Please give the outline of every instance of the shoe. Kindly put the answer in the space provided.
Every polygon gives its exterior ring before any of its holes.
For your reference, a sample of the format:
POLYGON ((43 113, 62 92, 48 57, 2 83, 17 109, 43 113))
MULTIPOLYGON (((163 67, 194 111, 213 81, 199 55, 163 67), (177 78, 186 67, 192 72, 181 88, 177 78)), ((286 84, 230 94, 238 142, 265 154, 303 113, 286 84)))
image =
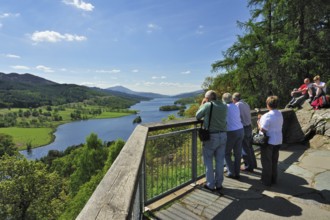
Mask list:
POLYGON ((216 190, 209 187, 205 184, 203 187, 203 188, 212 192, 214 192, 216 190))
POLYGON ((240 175, 236 175, 228 174, 227 177, 233 179, 240 179, 240 175))
POLYGON ((215 191, 218 193, 223 195, 222 189, 224 188, 221 186, 220 187, 216 187, 215 191))
POLYGON ((254 170, 250 168, 242 168, 239 170, 243 171, 248 172, 254 172, 254 170))
POLYGON ((217 192, 218 191, 223 189, 223 187, 221 185, 220 187, 216 187, 217 192))

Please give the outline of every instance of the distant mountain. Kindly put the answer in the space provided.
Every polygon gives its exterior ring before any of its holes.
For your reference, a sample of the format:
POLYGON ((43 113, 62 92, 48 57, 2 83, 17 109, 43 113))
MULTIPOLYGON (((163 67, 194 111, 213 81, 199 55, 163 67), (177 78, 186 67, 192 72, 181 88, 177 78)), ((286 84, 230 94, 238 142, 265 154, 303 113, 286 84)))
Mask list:
POLYGON ((60 105, 69 103, 80 102, 89 100, 89 102, 99 105, 104 105, 113 108, 127 108, 145 98, 130 96, 122 93, 121 95, 102 89, 98 89, 72 84, 59 84, 28 73, 24 74, 11 73, 7 74, 0 72, 0 108, 15 107, 23 108, 44 106, 47 105, 60 105))
POLYGON ((155 93, 145 92, 136 92, 122 86, 115 86, 113 87, 107 88, 106 90, 119 92, 129 94, 138 96, 142 97, 151 98, 156 98, 171 97, 169 96, 155 93))
POLYGON ((205 92, 202 90, 194 91, 192 92, 184 93, 172 96, 155 93, 141 92, 136 92, 129 89, 125 87, 121 86, 116 86, 108 88, 106 90, 112 91, 129 94, 134 95, 141 97, 154 98, 170 97, 177 98, 183 98, 194 97, 198 95, 202 94, 205 92))
POLYGON ((186 98, 193 97, 203 94, 204 92, 203 90, 199 90, 197 91, 186 93, 184 93, 173 96, 171 97, 178 98, 186 98))
POLYGON ((0 71, 0 81, 4 81, 18 83, 28 83, 42 85, 54 85, 59 84, 37 76, 27 73, 23 74, 13 73, 8 74, 2 73, 0 71))

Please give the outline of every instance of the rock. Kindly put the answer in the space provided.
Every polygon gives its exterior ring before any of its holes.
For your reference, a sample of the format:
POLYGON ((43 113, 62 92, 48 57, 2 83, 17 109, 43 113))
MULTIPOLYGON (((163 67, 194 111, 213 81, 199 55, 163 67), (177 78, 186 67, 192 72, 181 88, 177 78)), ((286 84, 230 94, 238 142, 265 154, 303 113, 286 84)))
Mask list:
MULTIPOLYGON (((297 110, 295 113, 300 126, 301 126, 301 130, 304 134, 306 140, 310 138, 309 143, 311 148, 317 148, 330 149, 330 108, 322 108, 318 110, 314 110, 306 101, 300 110, 297 110)), ((295 130, 291 130, 290 135, 292 135, 298 131, 295 130)))
POLYGON ((322 135, 317 134, 309 141, 310 147, 310 148, 317 149, 326 149, 330 150, 330 137, 322 135))

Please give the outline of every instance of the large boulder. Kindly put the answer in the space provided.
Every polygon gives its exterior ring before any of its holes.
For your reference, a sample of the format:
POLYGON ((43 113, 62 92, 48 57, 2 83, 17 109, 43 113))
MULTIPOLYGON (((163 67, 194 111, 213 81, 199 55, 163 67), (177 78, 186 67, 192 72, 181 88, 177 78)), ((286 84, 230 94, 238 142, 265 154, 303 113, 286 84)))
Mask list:
MULTIPOLYGON (((323 108, 315 110, 310 106, 308 102, 305 102, 302 107, 302 108, 296 111, 295 114, 299 123, 301 130, 304 134, 305 140, 309 140, 310 148, 321 148, 330 149, 330 108, 323 108)), ((293 135, 292 133, 296 131, 291 130, 291 135, 293 135)))

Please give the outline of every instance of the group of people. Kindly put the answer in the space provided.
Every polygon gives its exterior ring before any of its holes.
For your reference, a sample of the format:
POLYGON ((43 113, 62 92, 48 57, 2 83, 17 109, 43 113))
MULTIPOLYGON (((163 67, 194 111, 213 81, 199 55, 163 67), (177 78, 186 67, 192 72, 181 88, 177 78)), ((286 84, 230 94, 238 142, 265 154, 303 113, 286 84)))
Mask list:
POLYGON ((305 78, 303 83, 298 89, 294 89, 291 93, 292 100, 291 98, 291 100, 286 107, 289 108, 296 108, 296 107, 300 108, 303 103, 307 100, 311 105, 314 100, 316 100, 320 97, 326 95, 326 83, 321 81, 320 76, 318 75, 313 78, 314 83, 311 83, 309 78, 305 78))
MULTIPOLYGON (((196 114, 197 119, 204 119, 204 127, 209 129, 210 135, 210 139, 203 142, 203 159, 206 169, 206 179, 205 188, 212 191, 219 191, 222 189, 224 177, 224 164, 226 164, 228 178, 240 179, 240 171, 252 172, 257 168, 257 164, 252 143, 252 130, 250 106, 242 99, 240 93, 229 94, 231 93, 224 93, 221 100, 217 100, 217 94, 212 90, 205 92, 205 96, 196 114), (244 166, 241 166, 241 161, 242 157, 244 162, 244 166), (212 162, 215 161, 215 170, 212 162)), ((282 133, 283 117, 280 111, 277 110, 278 100, 277 96, 269 96, 266 101, 266 105, 269 111, 263 115, 258 122, 258 129, 262 132, 266 133, 269 138, 268 144, 261 148, 261 157, 262 171, 261 180, 262 184, 269 186, 276 183, 277 177, 277 166, 279 154, 279 149, 282 142, 282 133)))

